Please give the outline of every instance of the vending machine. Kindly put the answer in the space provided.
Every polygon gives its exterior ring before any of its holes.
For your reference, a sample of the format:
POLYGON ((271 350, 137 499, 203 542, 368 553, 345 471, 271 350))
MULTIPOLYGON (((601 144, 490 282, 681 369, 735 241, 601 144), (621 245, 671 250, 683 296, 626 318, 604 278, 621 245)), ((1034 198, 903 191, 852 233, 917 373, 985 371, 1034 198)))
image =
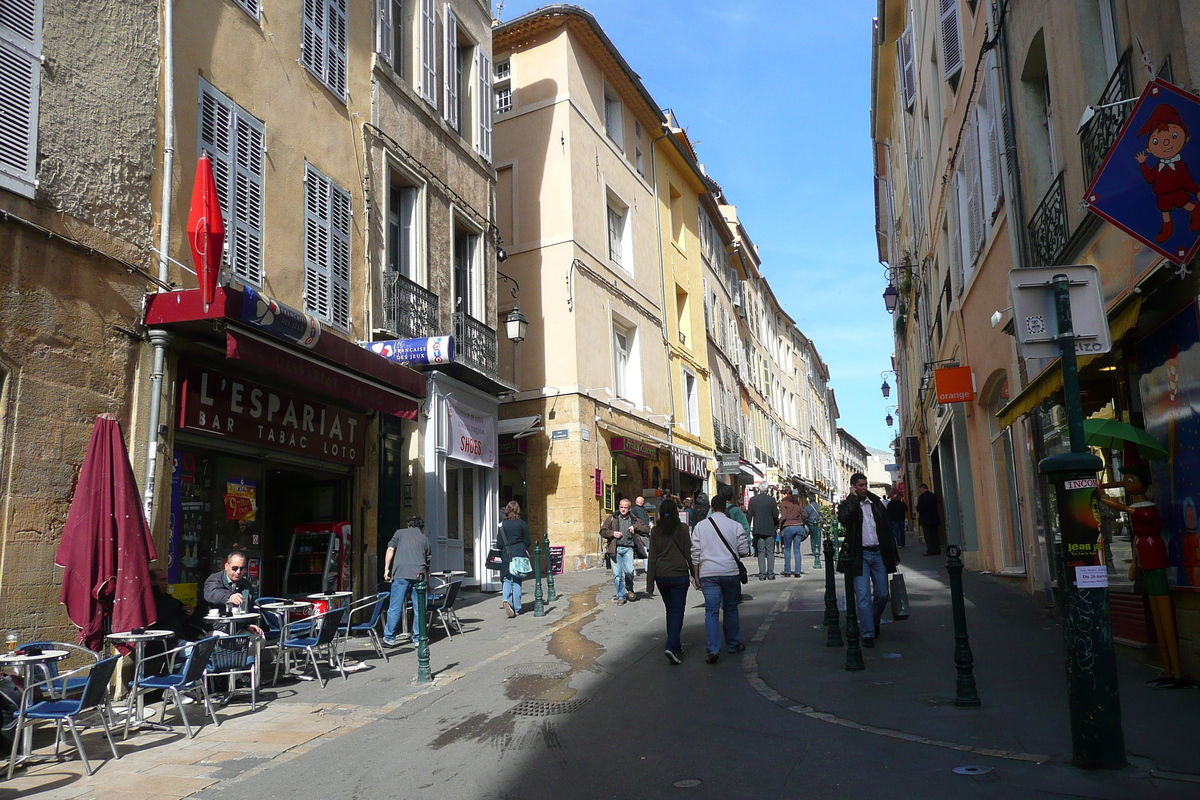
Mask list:
POLYGON ((304 597, 310 594, 351 590, 351 526, 349 522, 330 523, 315 523, 300 525, 294 528, 283 578, 282 593, 285 597, 304 597))

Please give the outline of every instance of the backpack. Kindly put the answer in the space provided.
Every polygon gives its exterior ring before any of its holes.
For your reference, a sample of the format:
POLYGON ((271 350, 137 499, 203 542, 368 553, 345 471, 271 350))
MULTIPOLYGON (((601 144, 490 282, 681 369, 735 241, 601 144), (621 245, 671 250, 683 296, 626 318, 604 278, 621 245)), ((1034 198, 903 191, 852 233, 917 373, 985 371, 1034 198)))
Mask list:
POLYGON ((21 694, 12 678, 5 677, 0 679, 0 752, 11 753, 13 743, 13 739, 19 712, 21 694))

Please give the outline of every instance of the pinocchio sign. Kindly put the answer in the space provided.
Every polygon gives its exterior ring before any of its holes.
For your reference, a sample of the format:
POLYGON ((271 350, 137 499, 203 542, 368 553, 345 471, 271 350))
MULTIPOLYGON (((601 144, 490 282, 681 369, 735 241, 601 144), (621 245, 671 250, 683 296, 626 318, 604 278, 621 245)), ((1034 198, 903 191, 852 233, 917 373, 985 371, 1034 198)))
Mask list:
POLYGON ((969 366, 935 368, 934 374, 937 402, 941 404, 964 402, 972 402, 976 396, 972 371, 969 366))

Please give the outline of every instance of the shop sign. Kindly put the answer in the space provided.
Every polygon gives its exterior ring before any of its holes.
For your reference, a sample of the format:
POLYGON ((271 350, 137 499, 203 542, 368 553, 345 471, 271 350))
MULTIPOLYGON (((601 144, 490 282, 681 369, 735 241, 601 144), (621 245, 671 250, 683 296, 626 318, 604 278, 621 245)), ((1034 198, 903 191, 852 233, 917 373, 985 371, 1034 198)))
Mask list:
POLYGON ((594 495, 597 497, 602 497, 603 495, 604 486, 602 476, 602 472, 600 468, 594 468, 593 473, 593 481, 594 495))
POLYGON ((919 437, 915 436, 905 436, 905 455, 907 463, 920 463, 921 459, 919 437))
POLYGON ((680 472, 704 479, 709 478, 709 469, 706 457, 699 454, 677 448, 672 448, 673 467, 680 472))
POLYGON ((455 345, 453 336, 443 336, 392 340, 366 343, 367 349, 393 362, 410 365, 422 365, 452 363, 455 359, 455 345))
POLYGON ((720 462, 716 470, 716 474, 721 475, 736 475, 740 473, 740 454, 734 453, 730 454, 719 454, 719 460, 720 462))
POLYGON ((250 287, 244 287, 241 321, 282 340, 298 344, 310 349, 316 346, 321 334, 321 326, 316 317, 285 305, 250 287))
POLYGON ((610 450, 613 455, 622 454, 638 458, 653 460, 658 457, 658 448, 652 445, 630 437, 622 436, 612 436, 610 440, 610 450))
POLYGON ((528 446, 528 442, 527 438, 519 438, 507 437, 498 443, 498 453, 501 458, 510 457, 527 453, 528 446))
POLYGON ((214 369, 187 364, 183 369, 179 423, 180 428, 345 464, 362 465, 365 453, 366 419, 364 415, 310 400, 302 396, 231 376, 214 369))
POLYGON ((449 435, 448 454, 452 458, 486 467, 494 467, 496 463, 496 420, 494 416, 477 410, 472 407, 447 398, 446 403, 447 426, 449 435))
POLYGON ((769 485, 776 486, 780 484, 780 472, 778 468, 767 468, 765 476, 766 481, 769 485))
POLYGON ((934 373, 938 404, 944 404, 962 402, 972 402, 975 398, 974 381, 972 371, 969 366, 935 368, 934 373))

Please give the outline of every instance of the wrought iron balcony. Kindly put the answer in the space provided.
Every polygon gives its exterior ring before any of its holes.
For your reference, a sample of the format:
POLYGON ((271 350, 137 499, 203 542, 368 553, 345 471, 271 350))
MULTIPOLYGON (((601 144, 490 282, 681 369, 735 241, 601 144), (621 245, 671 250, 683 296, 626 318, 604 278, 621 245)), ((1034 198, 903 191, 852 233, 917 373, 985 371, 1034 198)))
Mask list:
POLYGON ((1130 69, 1131 51, 1127 50, 1122 57, 1099 98, 1094 105, 1098 109, 1079 134, 1085 183, 1090 183, 1110 149, 1132 108, 1132 104, 1109 105, 1134 96, 1130 69))
POLYGON ((1030 266, 1056 266, 1070 236, 1063 173, 1058 174, 1030 220, 1028 227, 1028 232, 1034 263, 1030 266))
POLYGON ((396 272, 385 272, 383 276, 383 310, 386 327, 402 338, 420 338, 440 335, 439 326, 439 297, 434 293, 396 272))
POLYGON ((457 312, 452 315, 456 349, 456 361, 469 367, 489 377, 495 378, 497 371, 497 335, 495 330, 466 313, 457 312))

